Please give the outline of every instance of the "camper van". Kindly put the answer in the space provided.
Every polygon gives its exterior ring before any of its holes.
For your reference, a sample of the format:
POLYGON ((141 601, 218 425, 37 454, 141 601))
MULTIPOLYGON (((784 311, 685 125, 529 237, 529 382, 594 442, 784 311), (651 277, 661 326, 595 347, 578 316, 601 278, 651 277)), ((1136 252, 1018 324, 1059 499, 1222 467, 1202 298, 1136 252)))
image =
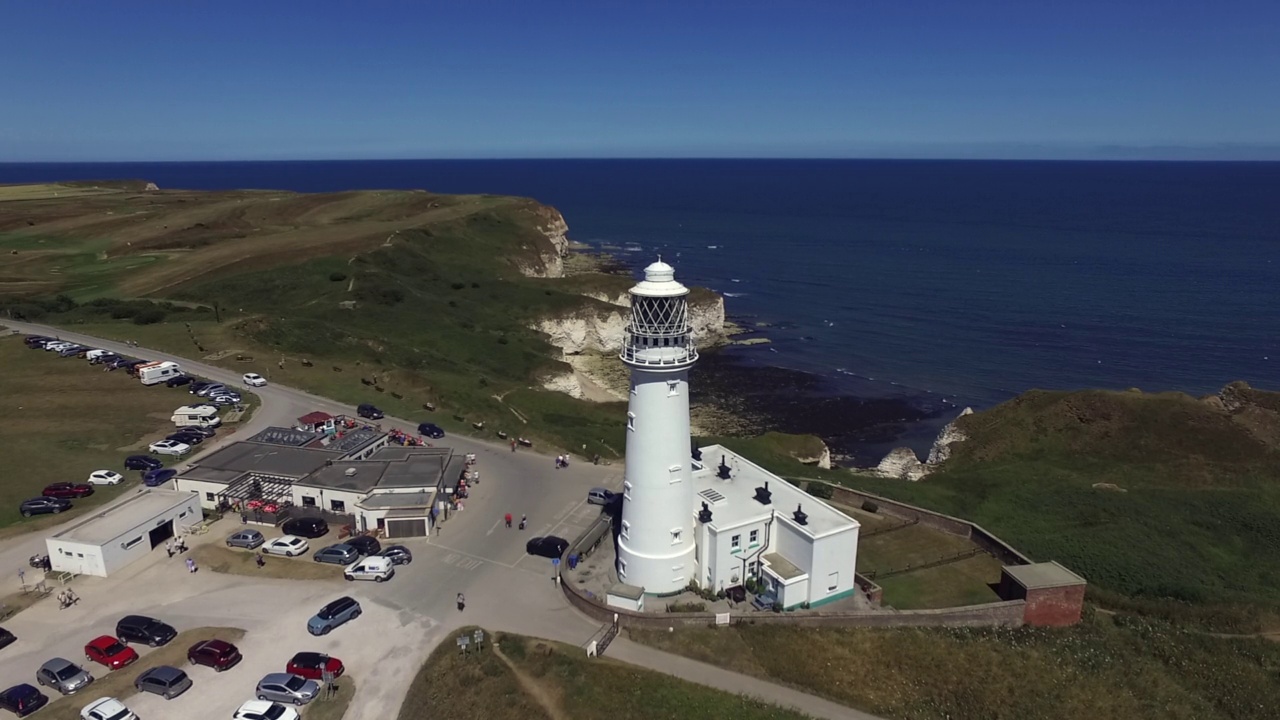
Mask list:
POLYGON ((171 418, 176 427, 216 427, 222 423, 217 408, 209 405, 200 405, 198 406, 184 406, 176 409, 171 418))
POLYGON ((171 361, 160 361, 138 365, 133 371, 144 385, 154 385, 164 382, 173 377, 182 374, 182 370, 179 364, 171 361))

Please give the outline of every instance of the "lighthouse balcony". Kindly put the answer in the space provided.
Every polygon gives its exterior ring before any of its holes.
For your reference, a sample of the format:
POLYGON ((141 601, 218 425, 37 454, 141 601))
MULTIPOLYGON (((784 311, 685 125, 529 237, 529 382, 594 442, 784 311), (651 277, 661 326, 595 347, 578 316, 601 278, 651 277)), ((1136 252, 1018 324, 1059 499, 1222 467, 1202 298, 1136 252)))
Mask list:
POLYGON ((698 358, 697 352, 691 347, 658 347, 636 346, 629 344, 624 344, 620 357, 623 361, 632 365, 651 367, 675 367, 692 365, 698 358))

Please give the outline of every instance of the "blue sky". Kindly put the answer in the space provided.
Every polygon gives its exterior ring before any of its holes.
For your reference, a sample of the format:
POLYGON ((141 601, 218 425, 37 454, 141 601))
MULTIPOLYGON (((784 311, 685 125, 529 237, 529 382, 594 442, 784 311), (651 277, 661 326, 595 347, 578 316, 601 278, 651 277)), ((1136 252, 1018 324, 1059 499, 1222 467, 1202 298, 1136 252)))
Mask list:
POLYGON ((6 3, 0 58, 0 161, 535 157, 1004 157, 1280 159, 1280 3, 1225 0, 1219 2, 967 1, 725 2, 472 2, 451 7, 427 2, 172 2, 41 2, 6 3))

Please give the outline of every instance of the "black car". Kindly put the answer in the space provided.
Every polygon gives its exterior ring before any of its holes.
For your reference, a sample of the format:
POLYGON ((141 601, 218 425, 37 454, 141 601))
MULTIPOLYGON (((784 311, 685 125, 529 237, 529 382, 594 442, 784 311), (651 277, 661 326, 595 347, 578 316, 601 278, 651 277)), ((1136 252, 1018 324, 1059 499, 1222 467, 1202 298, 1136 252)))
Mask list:
POLYGON ((544 537, 535 537, 529 540, 526 545, 526 550, 528 554, 551 558, 558 558, 562 556, 569 546, 569 542, 562 538, 554 536, 546 536, 544 537))
POLYGON ((118 638, 127 643, 140 643, 155 647, 164 645, 172 640, 177 634, 176 630, 171 626, 159 620, 145 616, 137 615, 130 615, 121 619, 117 624, 115 634, 118 638))
POLYGON ((366 403, 358 406, 357 413, 362 418, 377 420, 385 417, 383 411, 371 404, 366 403))
POLYGON ((170 440, 194 446, 203 442, 205 438, 203 436, 183 431, 166 436, 165 440, 170 440))
POLYGON ((393 565, 406 565, 412 563, 412 554, 408 547, 401 545, 392 545, 383 549, 379 554, 390 559, 393 565))
POLYGON ((113 353, 106 353, 108 354, 99 355, 89 360, 90 364, 109 364, 121 359, 121 356, 113 353))
POLYGON ((40 497, 27 500, 21 503, 20 507, 20 511, 23 517, 30 517, 33 515, 51 513, 56 514, 71 509, 72 503, 68 500, 63 498, 49 497, 40 497))
POLYGON ((53 339, 47 336, 32 335, 24 337, 24 343, 30 348, 35 349, 41 347, 46 342, 53 339))
POLYGON ((330 531, 326 521, 321 518, 309 517, 300 517, 286 521, 282 527, 282 533, 312 539, 322 537, 330 531))
POLYGON ((193 380, 189 384, 188 391, 193 394, 206 387, 213 385, 221 384, 213 381, 201 380, 193 380))
POLYGON ((0 628, 0 648, 4 648, 16 641, 16 637, 10 632, 4 628, 0 628))
POLYGON ((0 693, 0 707, 10 711, 20 718, 28 715, 45 706, 48 702, 48 698, 35 687, 29 684, 23 683, 9 688, 0 693))
POLYGON ((362 535, 349 538, 344 542, 359 551, 361 555, 371 555, 378 554, 381 550, 380 542, 376 538, 366 535, 362 535))
POLYGON ((118 369, 135 362, 134 360, 125 356, 117 356, 107 364, 109 368, 118 369))
POLYGON ((124 468, 132 470, 141 470, 145 471, 157 469, 163 466, 163 462, 154 457, 145 455, 134 455, 126 458, 124 462, 124 468))
POLYGON ((193 382, 193 380, 190 376, 182 375, 174 376, 165 382, 166 386, 172 388, 187 385, 193 382))
POLYGON ((420 435, 434 439, 439 439, 445 437, 445 432, 436 424, 428 422, 423 422, 418 427, 418 433, 420 435))
POLYGON ((186 434, 197 435, 206 438, 214 437, 216 434, 216 430, 210 427, 188 426, 189 427, 184 427, 177 431, 178 434, 186 434))

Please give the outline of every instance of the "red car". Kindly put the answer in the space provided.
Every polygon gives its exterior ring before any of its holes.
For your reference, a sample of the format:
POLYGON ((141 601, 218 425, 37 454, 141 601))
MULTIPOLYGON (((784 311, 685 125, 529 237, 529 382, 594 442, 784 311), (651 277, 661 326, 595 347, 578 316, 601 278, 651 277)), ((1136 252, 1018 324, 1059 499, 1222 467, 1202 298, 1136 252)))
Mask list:
POLYGON ((94 486, 84 483, 59 482, 48 485, 41 494, 46 497, 52 497, 70 499, 81 498, 94 494, 94 486))
POLYGON ((105 635, 92 640, 84 649, 86 658, 90 661, 96 662, 114 670, 127 666, 138 659, 138 653, 123 643, 116 637, 105 635))
POLYGON ((214 639, 199 642, 189 648, 187 656, 192 664, 208 666, 219 672, 229 669, 238 663, 243 657, 235 645, 221 640, 214 639))
POLYGON ((320 681, 326 669, 334 677, 340 676, 346 671, 342 661, 324 654, 312 652, 299 652, 287 663, 286 672, 304 677, 308 679, 320 681))

